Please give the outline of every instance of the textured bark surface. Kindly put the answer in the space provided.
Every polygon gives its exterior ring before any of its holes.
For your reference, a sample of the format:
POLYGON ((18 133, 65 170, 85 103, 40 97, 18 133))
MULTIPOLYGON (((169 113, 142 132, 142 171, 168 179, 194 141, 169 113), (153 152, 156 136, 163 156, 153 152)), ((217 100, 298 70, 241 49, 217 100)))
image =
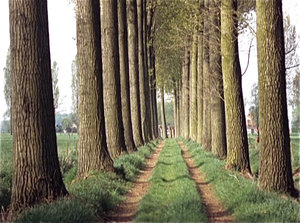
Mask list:
POLYGON ((78 117, 79 123, 78 166, 77 177, 83 177, 93 170, 100 170, 113 171, 113 162, 108 152, 106 142, 103 97, 103 89, 102 70, 101 49, 100 22, 100 12, 99 1, 95 0, 89 0, 83 1, 77 0, 76 5, 77 31, 77 47, 78 69, 78 117))
POLYGON ((221 0, 214 0, 210 2, 210 14, 211 18, 210 20, 212 24, 210 34, 210 57, 211 77, 210 81, 211 93, 211 131, 212 153, 216 155, 219 159, 225 159, 227 151, 226 144, 226 137, 225 114, 225 107, 223 97, 224 99, 223 82, 222 68, 221 59, 222 61, 221 54, 221 16, 220 12, 221 0))
POLYGON ((211 99, 210 92, 210 74, 209 53, 209 29, 211 25, 209 21, 209 0, 205 0, 204 11, 204 20, 203 41, 203 131, 202 144, 203 148, 209 151, 211 150, 211 112, 210 97, 211 99))
POLYGON ((227 136, 227 169, 234 169, 251 173, 249 157, 248 143, 247 138, 246 123, 242 90, 241 69, 238 54, 238 40, 236 11, 237 7, 237 0, 223 0, 221 10, 221 41, 222 61, 222 65, 224 89, 227 136))
POLYGON ((127 25, 126 4, 126 0, 118 0, 118 17, 119 39, 119 44, 120 66, 121 90, 122 114, 124 129, 124 135, 127 151, 132 152, 136 150, 135 144, 133 139, 132 128, 130 101, 130 88, 129 81, 128 46, 127 25))
POLYGON ((117 7, 117 1, 113 1, 101 0, 101 27, 102 49, 103 73, 104 108, 107 145, 110 154, 113 159, 117 158, 124 152, 126 152, 126 149, 124 135, 124 129, 122 120, 121 97, 120 74, 119 56, 118 39, 118 30, 117 7))
POLYGON ((285 72, 285 57, 282 10, 282 4, 281 0, 267 1, 257 0, 257 42, 258 62, 259 84, 259 115, 260 137, 260 164, 258 185, 260 189, 272 190, 280 192, 284 192, 296 197, 298 193, 294 187, 291 165, 290 142, 287 111, 286 87, 285 72))
POLYGON ((183 78, 182 76, 183 84, 183 105, 184 123, 183 121, 184 127, 183 125, 184 130, 184 134, 183 134, 185 138, 189 138, 190 137, 189 124, 189 97, 189 90, 190 66, 190 56, 189 43, 186 43, 184 59, 183 72, 183 78))
POLYGON ((161 119, 162 125, 162 138, 164 139, 168 138, 167 133, 166 119, 165 112, 164 97, 164 85, 161 90, 162 94, 161 92, 161 117, 162 121, 161 119))
POLYGON ((143 31, 144 45, 143 43, 144 51, 145 71, 145 83, 144 81, 145 88, 146 106, 146 110, 147 132, 149 140, 155 139, 155 137, 153 135, 152 125, 151 106, 150 86, 149 70, 148 51, 148 47, 147 49, 148 44, 147 25, 147 1, 145 0, 143 0, 143 31))
POLYGON ((137 10, 138 30, 138 55, 139 75, 139 87, 140 105, 141 115, 142 133, 144 142, 148 142, 149 140, 149 136, 147 130, 148 126, 147 128, 148 121, 146 118, 147 111, 146 110, 146 102, 145 81, 145 67, 144 52, 144 48, 143 27, 143 0, 137 0, 137 10))
MULTIPOLYGON (((197 138, 197 142, 201 144, 202 144, 203 132, 203 48, 204 50, 203 41, 203 17, 199 15, 199 28, 198 43, 198 47, 197 68, 197 76, 198 74, 197 81, 197 109, 198 109, 197 113, 198 117, 197 138)), ((203 0, 199 0, 199 6, 200 14, 202 13, 204 5, 203 4, 203 0)))
POLYGON ((144 143, 142 135, 141 118, 140 106, 139 87, 139 79, 138 56, 138 35, 137 12, 137 4, 136 0, 129 0, 128 3, 128 44, 129 64, 130 94, 131 114, 132 122, 133 136, 136 147, 143 145, 144 143))
POLYGON ((191 73, 190 84, 191 82, 190 90, 191 94, 190 95, 190 118, 189 116, 190 124, 190 138, 195 141, 196 141, 197 137, 198 118, 197 111, 198 113, 197 106, 197 60, 198 40, 197 29, 194 30, 194 31, 192 43, 191 60, 191 73))
POLYGON ((32 0, 24 1, 9 0, 11 55, 12 88, 13 134, 13 168, 11 206, 14 210, 23 208, 40 202, 53 200, 60 196, 66 195, 67 191, 63 182, 58 159, 55 127, 53 95, 51 76, 48 24, 47 1, 36 1, 32 0))

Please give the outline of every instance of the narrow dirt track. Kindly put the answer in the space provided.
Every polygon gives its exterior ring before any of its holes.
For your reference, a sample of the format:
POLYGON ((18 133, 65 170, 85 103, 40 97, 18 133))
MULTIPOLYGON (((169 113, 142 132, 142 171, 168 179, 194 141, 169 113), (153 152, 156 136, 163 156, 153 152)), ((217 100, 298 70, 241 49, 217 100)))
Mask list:
POLYGON ((107 222, 132 222, 138 209, 141 198, 146 194, 150 185, 149 180, 152 174, 153 169, 154 169, 160 154, 164 146, 164 139, 157 147, 152 155, 147 161, 145 165, 142 169, 140 174, 137 178, 135 182, 133 183, 133 187, 127 192, 126 196, 126 200, 119 205, 116 209, 112 215, 106 216, 104 220, 107 222))
POLYGON ((223 207, 222 206, 220 202, 215 196, 212 191, 209 184, 205 181, 204 175, 201 171, 200 173, 199 167, 195 166, 193 159, 190 157, 189 152, 185 146, 182 142, 178 142, 182 150, 182 155, 189 169, 190 174, 193 180, 196 182, 199 194, 200 194, 202 201, 205 207, 205 209, 207 216, 208 222, 234 222, 233 217, 227 213, 223 207))

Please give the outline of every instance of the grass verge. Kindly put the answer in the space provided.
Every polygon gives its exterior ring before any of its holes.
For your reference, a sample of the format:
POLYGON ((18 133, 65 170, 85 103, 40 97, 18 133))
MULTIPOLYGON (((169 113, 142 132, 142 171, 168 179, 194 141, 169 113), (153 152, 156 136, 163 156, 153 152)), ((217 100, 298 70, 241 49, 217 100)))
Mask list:
POLYGON ((232 213, 236 221, 241 222, 300 222, 299 209, 299 205, 294 199, 283 198, 278 194, 257 190, 257 181, 250 181, 240 176, 237 172, 224 170, 225 162, 214 157, 211 153, 207 152, 197 143, 183 139, 179 139, 186 144, 190 152, 190 154, 194 159, 196 166, 200 166, 201 171, 205 173, 207 182, 212 185, 216 195, 221 201, 224 207, 232 213))
MULTIPOLYGON (((64 181, 70 194, 68 198, 58 200, 48 204, 37 205, 23 212, 16 222, 87 222, 104 221, 102 217, 104 213, 112 209, 125 198, 123 196, 132 183, 125 180, 120 176, 114 173, 96 172, 92 172, 87 179, 81 179, 72 184, 71 183, 76 176, 77 166, 69 170, 64 176, 64 181)), ((115 161, 115 167, 122 164, 126 173, 126 178, 133 179, 138 174, 138 170, 142 165, 146 158, 146 157, 150 156, 158 143, 158 141, 154 141, 138 149, 137 152, 130 154, 121 156, 118 160, 115 161), (133 162, 136 158, 140 162, 133 162)))
POLYGON ((151 185, 146 195, 142 198, 139 209, 137 213, 136 222, 202 222, 206 220, 205 212, 201 202, 201 199, 198 193, 196 183, 191 178, 186 165, 181 154, 181 149, 177 142, 173 139, 166 139, 164 148, 161 153, 151 178, 151 185))

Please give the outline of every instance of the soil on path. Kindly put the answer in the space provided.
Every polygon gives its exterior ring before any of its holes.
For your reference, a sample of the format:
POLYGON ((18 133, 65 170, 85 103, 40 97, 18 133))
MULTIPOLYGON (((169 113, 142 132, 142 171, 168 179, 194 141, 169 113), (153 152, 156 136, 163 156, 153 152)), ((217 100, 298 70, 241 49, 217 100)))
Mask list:
POLYGON ((154 169, 160 154, 164 146, 164 139, 157 147, 153 154, 151 156, 146 162, 146 163, 140 172, 141 172, 133 184, 133 187, 129 189, 129 190, 125 196, 126 200, 119 205, 111 215, 105 217, 105 222, 132 222, 138 209, 140 201, 147 192, 150 185, 149 180, 152 174, 153 169, 154 169))
POLYGON ((222 206, 220 202, 215 196, 211 189, 209 184, 205 181, 205 179, 204 175, 194 163, 194 161, 189 154, 189 152, 185 146, 182 142, 179 142, 180 146, 182 150, 182 155, 189 169, 190 174, 193 180, 196 182, 198 190, 205 208, 206 213, 208 222, 234 222, 234 220, 232 216, 228 214, 224 208, 222 206))

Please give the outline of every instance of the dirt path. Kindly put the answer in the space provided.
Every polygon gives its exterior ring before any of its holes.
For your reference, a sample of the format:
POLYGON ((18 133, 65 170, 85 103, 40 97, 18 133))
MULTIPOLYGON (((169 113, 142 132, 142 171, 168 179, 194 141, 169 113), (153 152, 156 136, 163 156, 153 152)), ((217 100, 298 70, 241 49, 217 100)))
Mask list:
POLYGON ((126 196, 126 200, 120 204, 112 215, 105 217, 105 221, 112 222, 132 222, 138 209, 141 198, 146 194, 150 185, 149 180, 151 176, 153 169, 154 169, 160 154, 164 146, 164 139, 157 147, 152 155, 147 161, 145 165, 142 169, 140 174, 137 178, 135 182, 133 183, 133 187, 127 192, 126 196))
POLYGON ((204 205, 207 216, 208 222, 232 222, 234 221, 232 216, 228 214, 222 206, 220 202, 215 196, 212 191, 209 184, 205 181, 204 175, 203 173, 199 171, 199 167, 196 167, 193 160, 190 156, 188 151, 184 144, 181 142, 178 143, 180 144, 182 151, 182 155, 189 169, 190 174, 193 180, 196 182, 198 190, 204 205))

